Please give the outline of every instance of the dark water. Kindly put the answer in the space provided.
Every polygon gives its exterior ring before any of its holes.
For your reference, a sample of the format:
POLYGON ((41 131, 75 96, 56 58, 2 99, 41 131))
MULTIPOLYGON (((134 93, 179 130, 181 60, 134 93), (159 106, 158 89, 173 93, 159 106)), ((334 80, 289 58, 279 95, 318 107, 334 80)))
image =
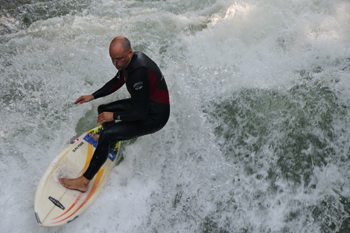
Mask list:
POLYGON ((1 17, 0 26, 0 34, 11 33, 26 28, 36 21, 41 20, 45 20, 50 18, 63 16, 69 14, 75 14, 80 13, 90 5, 91 1, 89 0, 64 0, 60 1, 50 0, 20 0, 16 1, 4 0, 0 0, 0 13, 1 17))
MULTIPOLYGON (((267 185, 263 191, 256 190, 251 195, 251 199, 255 200, 263 209, 273 205, 279 205, 282 201, 279 197, 287 193, 292 196, 300 189, 306 195, 314 195, 317 191, 320 180, 317 173, 328 167, 333 167, 339 172, 347 173, 347 164, 349 160, 347 128, 349 128, 349 104, 339 99, 332 83, 326 83, 320 80, 316 80, 302 72, 300 83, 286 91, 255 89, 245 89, 238 92, 223 102, 216 103, 213 119, 218 125, 215 130, 220 142, 222 150, 229 161, 242 169, 241 174, 257 182, 265 181, 267 185)), ((288 201, 289 210, 284 219, 286 225, 282 232, 294 232, 294 224, 302 222, 312 222, 320 225, 320 232, 347 232, 349 228, 349 198, 342 195, 344 184, 340 183, 328 184, 332 192, 321 197, 315 197, 315 203, 313 204, 292 198, 288 201)))

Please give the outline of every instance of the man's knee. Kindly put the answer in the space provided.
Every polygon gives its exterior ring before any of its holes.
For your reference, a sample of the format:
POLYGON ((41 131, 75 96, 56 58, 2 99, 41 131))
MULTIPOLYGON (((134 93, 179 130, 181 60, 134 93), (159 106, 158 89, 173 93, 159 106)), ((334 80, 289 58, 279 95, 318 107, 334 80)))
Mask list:
POLYGON ((105 104, 101 104, 103 105, 99 105, 97 109, 98 109, 98 114, 102 113, 103 112, 105 108, 105 104))
POLYGON ((111 135, 110 134, 108 130, 105 129, 101 131, 99 135, 99 138, 98 143, 104 143, 108 142, 109 139, 111 135))
POLYGON ((111 126, 113 127, 107 127, 102 130, 99 136, 99 143, 110 143, 116 141, 114 140, 119 140, 120 136, 120 130, 118 128, 111 126))
POLYGON ((140 130, 135 128, 135 126, 131 124, 119 124, 117 123, 112 126, 101 131, 99 142, 100 144, 100 139, 103 143, 105 142, 112 143, 116 141, 125 140, 126 140, 139 136, 140 132, 140 130))

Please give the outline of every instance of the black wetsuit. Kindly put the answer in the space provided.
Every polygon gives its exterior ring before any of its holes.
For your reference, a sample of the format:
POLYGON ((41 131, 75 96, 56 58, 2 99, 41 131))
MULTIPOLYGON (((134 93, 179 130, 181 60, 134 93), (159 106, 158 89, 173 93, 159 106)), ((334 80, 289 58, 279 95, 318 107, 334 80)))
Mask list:
POLYGON ((116 141, 127 140, 136 137, 156 132, 162 128, 168 120, 170 112, 169 96, 167 86, 163 76, 158 66, 147 56, 141 52, 134 52, 133 56, 127 68, 118 72, 115 77, 108 82, 101 88, 92 94, 95 99, 108 95, 116 91, 125 84, 131 96, 129 99, 125 99, 98 106, 98 113, 107 112, 114 112, 114 120, 121 120, 116 122, 110 122, 103 124, 103 129, 101 132, 95 152, 89 166, 84 175, 87 179, 91 180, 106 160, 108 155, 109 149, 116 141))

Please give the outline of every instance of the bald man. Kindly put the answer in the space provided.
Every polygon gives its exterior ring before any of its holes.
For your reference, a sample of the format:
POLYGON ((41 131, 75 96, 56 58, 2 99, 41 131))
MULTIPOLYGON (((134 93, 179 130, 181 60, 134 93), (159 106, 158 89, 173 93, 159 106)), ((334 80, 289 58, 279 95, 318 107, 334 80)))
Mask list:
POLYGON ((101 88, 92 94, 79 97, 75 102, 77 104, 85 103, 98 98, 106 96, 116 91, 125 84, 131 97, 127 99, 120 100, 99 106, 97 122, 103 125, 103 129, 96 138, 98 143, 92 159, 85 173, 81 176, 73 179, 61 178, 60 182, 65 188, 86 192, 90 181, 95 175, 106 160, 108 156, 109 149, 116 141, 126 140, 140 136, 153 133, 164 127, 168 120, 170 112, 169 96, 167 86, 164 78, 158 66, 147 56, 141 52, 133 52, 131 48, 130 42, 126 37, 118 36, 111 41, 109 49, 109 53, 113 64, 118 71, 116 75, 101 88))

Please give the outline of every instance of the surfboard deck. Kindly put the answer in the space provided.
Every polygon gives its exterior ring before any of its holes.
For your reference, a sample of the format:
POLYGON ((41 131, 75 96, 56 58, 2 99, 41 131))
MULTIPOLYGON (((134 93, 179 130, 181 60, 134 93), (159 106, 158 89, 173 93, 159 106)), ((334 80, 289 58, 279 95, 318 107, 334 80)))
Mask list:
POLYGON ((48 227, 62 225, 70 222, 76 219, 95 199, 100 192, 110 173, 113 167, 120 162, 123 158, 120 152, 121 142, 117 142, 113 150, 110 151, 107 160, 97 173, 90 183, 87 191, 84 194, 78 191, 66 189, 60 184, 58 179, 61 177, 75 178, 82 175, 87 168, 89 164, 97 144, 89 134, 98 132, 101 128, 97 127, 86 132, 76 139, 59 154, 50 165, 41 179, 38 186, 35 194, 34 207, 35 216, 39 225, 48 227))

